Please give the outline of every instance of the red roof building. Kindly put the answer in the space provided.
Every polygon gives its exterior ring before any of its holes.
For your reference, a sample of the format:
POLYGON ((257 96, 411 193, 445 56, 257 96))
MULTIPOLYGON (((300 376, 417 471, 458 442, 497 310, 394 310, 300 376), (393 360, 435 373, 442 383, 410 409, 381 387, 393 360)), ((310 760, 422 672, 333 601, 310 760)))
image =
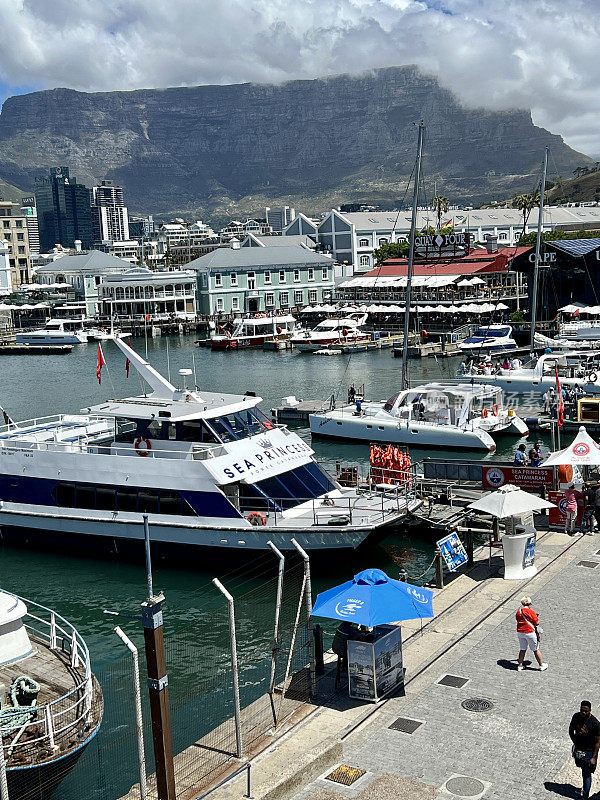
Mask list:
MULTIPOLYGON (((436 275, 440 276, 461 275, 474 275, 480 273, 509 272, 513 259, 532 249, 531 247, 507 247, 490 254, 484 249, 474 249, 462 258, 451 261, 438 260, 425 262, 415 260, 413 274, 417 276, 425 276, 436 275)), ((408 258, 400 258, 386 260, 381 266, 363 274, 363 277, 379 277, 406 276, 408 272, 408 258)))

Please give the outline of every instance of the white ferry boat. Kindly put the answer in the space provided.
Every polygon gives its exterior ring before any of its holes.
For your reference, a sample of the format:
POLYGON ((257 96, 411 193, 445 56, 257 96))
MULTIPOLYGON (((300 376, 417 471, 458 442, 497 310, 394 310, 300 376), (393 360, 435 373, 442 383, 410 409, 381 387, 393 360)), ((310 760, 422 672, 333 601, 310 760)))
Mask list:
POLYGON ((60 319, 52 320, 47 321, 43 328, 28 332, 16 333, 16 342, 20 344, 54 344, 58 345, 87 343, 89 337, 83 327, 82 320, 74 319, 60 319))
POLYGON ((527 425, 511 410, 504 409, 501 390, 486 386, 466 384, 427 383, 395 394, 386 403, 362 401, 359 414, 356 404, 349 404, 326 412, 311 414, 309 418, 311 433, 316 436, 450 449, 474 449, 492 451, 497 448, 493 436, 503 433, 513 433, 522 437, 528 433, 527 425))
POLYGON ((148 514, 153 542, 239 550, 267 549, 269 540, 281 549, 291 549, 293 537, 307 550, 355 548, 376 529, 396 523, 421 504, 407 490, 380 493, 360 488, 346 488, 317 464, 310 446, 284 426, 274 424, 258 409, 261 397, 177 389, 120 339, 114 342, 153 391, 149 394, 101 403, 79 413, 13 423, 0 427, 0 527, 24 538, 35 530, 51 544, 59 534, 69 534, 77 539, 136 540, 143 539, 143 514, 148 514))
POLYGON ((572 351, 556 353, 546 353, 517 368, 500 369, 494 374, 481 374, 477 366, 473 365, 465 372, 459 374, 462 379, 471 374, 478 383, 497 386, 506 392, 543 394, 551 387, 556 387, 556 377, 557 373, 562 384, 568 384, 572 387, 579 386, 589 395, 600 394, 600 351, 572 351))
POLYGON ((325 348, 338 346, 342 344, 355 344, 370 341, 370 335, 359 327, 366 321, 366 314, 358 317, 331 318, 323 321, 310 331, 303 331, 291 336, 290 343, 301 352, 314 352, 325 348))
POLYGON ((478 328, 475 332, 458 343, 458 347, 463 353, 468 354, 478 355, 482 353, 494 353, 511 351, 517 348, 517 344, 512 335, 512 327, 508 325, 491 325, 478 328))
POLYGON ((297 321, 292 315, 280 315, 268 317, 249 317, 238 320, 233 331, 212 336, 210 341, 211 349, 217 349, 228 350, 257 347, 263 346, 266 341, 289 339, 297 329, 297 321))

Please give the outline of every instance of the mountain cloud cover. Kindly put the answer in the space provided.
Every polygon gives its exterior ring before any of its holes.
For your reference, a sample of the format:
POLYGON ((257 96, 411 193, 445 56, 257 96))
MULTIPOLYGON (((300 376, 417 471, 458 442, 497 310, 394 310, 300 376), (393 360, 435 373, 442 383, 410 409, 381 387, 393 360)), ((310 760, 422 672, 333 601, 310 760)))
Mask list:
POLYGON ((600 131, 596 117, 600 102, 600 61, 597 54, 600 35, 600 4, 595 0, 443 0, 308 0, 294 4, 279 0, 107 0, 3 0, 0 55, 0 89, 4 97, 22 91, 61 86, 87 91, 248 82, 266 83, 350 72, 356 74, 377 67, 413 64, 434 75, 467 105, 494 108, 532 108, 534 122, 562 135, 572 147, 590 154, 600 154, 600 131))

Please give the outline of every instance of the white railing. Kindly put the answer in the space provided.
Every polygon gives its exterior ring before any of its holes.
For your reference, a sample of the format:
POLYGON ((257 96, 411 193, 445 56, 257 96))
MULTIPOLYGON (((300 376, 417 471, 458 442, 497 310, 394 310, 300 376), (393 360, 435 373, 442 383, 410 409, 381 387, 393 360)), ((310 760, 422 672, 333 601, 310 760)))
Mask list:
MULTIPOLYGON (((73 680, 73 687, 63 695, 45 704, 18 708, 15 712, 23 712, 25 721, 16 729, 17 721, 10 731, 4 732, 0 721, 1 740, 7 761, 14 754, 33 748, 49 749, 54 754, 59 748, 58 742, 66 740, 72 732, 88 724, 91 716, 94 687, 89 653, 86 643, 71 623, 55 612, 28 599, 13 595, 17 599, 23 600, 29 609, 22 621, 34 645, 46 652, 46 657, 60 661, 64 666, 65 676, 73 680), (33 607, 36 613, 29 611, 33 607)), ((26 673, 27 666, 25 661, 22 669, 26 673)), ((35 681, 39 675, 30 675, 35 681)))

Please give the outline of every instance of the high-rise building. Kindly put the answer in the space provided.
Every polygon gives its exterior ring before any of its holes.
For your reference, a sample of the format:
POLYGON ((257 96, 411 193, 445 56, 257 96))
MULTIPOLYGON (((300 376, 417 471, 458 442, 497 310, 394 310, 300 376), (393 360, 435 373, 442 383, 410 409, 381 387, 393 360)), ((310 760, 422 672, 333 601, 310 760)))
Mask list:
POLYGON ((89 189, 85 185, 77 183, 75 178, 70 176, 68 167, 54 167, 48 177, 36 179, 36 188, 35 192, 38 217, 40 248, 42 252, 49 252, 57 243, 72 249, 76 240, 80 240, 83 249, 91 249, 94 241, 89 189))
POLYGON ((37 215, 37 210, 35 200, 35 195, 21 198, 21 214, 25 216, 28 233, 30 253, 32 257, 39 255, 40 251, 39 238, 39 229, 37 215))
POLYGON ((113 181, 103 180, 100 185, 92 187, 90 195, 94 230, 94 238, 95 242, 110 241, 127 241, 130 237, 128 213, 123 201, 123 188, 114 185, 113 181))
POLYGON ((266 221, 273 231, 281 233, 295 218, 295 209, 288 206, 284 206, 276 208, 265 207, 265 217, 266 221))
POLYGON ((31 264, 28 233, 25 217, 21 214, 19 205, 8 201, 0 201, 0 240, 4 240, 7 244, 11 276, 11 286, 13 290, 17 289, 20 285, 29 283, 31 279, 31 264))

